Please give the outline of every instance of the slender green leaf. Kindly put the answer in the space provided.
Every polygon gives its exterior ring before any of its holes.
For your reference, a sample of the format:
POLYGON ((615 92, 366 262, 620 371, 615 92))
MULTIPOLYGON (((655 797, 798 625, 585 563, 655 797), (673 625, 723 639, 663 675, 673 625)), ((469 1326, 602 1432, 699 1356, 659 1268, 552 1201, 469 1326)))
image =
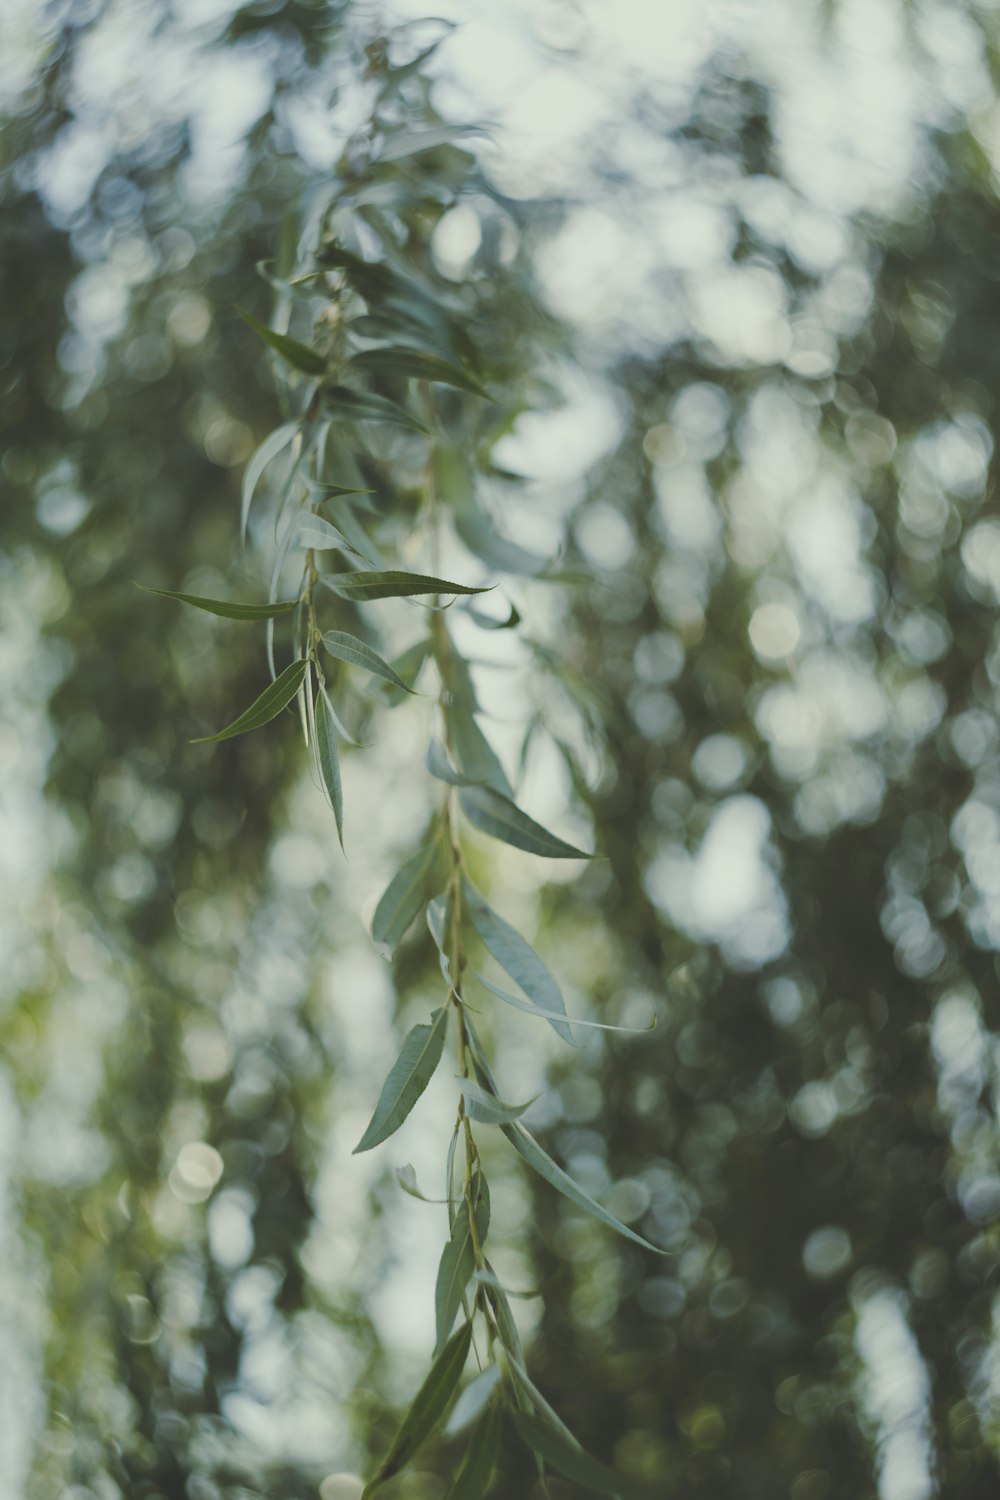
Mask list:
POLYGON ((241 317, 280 357, 295 368, 311 376, 322 376, 326 371, 327 366, 325 358, 315 350, 295 339, 277 331, 260 322, 242 309, 238 309, 241 317))
POLYGON ((485 1268, 494 1277, 494 1285, 486 1287, 487 1297, 490 1303, 502 1344, 510 1353, 523 1362, 523 1348, 507 1295, 488 1260, 485 1260, 485 1268))
POLYGON ((470 1347, 472 1332, 471 1323, 466 1323, 456 1332, 436 1359, 404 1418, 385 1458, 364 1492, 363 1500, 406 1465, 436 1428, 447 1410, 464 1369, 470 1347))
MULTIPOLYGON (((413 644, 393 660, 391 664, 400 677, 404 680, 412 691, 431 650, 431 643, 428 637, 413 644)), ((406 695, 388 685, 383 687, 379 684, 379 691, 387 706, 392 707, 404 701, 406 695)))
POLYGON ((331 631, 324 633, 322 638, 325 649, 333 656, 346 662, 363 667, 367 671, 386 680, 409 694, 412 690, 387 662, 370 647, 356 636, 343 632, 331 631))
POLYGON ((498 1098, 471 1078, 459 1078, 459 1087, 465 1099, 466 1112, 470 1118, 481 1123, 496 1125, 508 1124, 519 1118, 530 1106, 534 1099, 519 1105, 511 1105, 498 1098))
POLYGON ((324 385, 322 394, 328 411, 335 420, 350 421, 361 421, 374 420, 392 423, 426 435, 428 430, 412 413, 397 403, 374 393, 334 383, 324 385))
POLYGON ((499 1127, 517 1152, 535 1171, 572 1202, 628 1239, 657 1254, 666 1253, 624 1224, 594 1200, 561 1168, 548 1155, 522 1124, 516 1123, 499 1127))
POLYGON ((515 605, 511 604, 508 616, 502 620, 495 620, 472 605, 464 606, 465 611, 481 628, 492 631, 511 629, 519 625, 522 618, 515 605))
POLYGON ((355 1154, 371 1149, 385 1140, 401 1126, 425 1089, 440 1061, 446 1035, 448 1007, 443 1007, 436 1012, 432 1023, 416 1025, 408 1034, 399 1055, 386 1080, 372 1118, 362 1138, 354 1150, 355 1154))
POLYGON ((407 597, 432 594, 477 594, 489 591, 489 586, 472 587, 429 576, 396 570, 378 570, 380 571, 348 572, 322 575, 322 582, 341 597, 360 602, 391 597, 407 597))
MULTIPOLYGON (((501 1432, 501 1415, 498 1406, 494 1403, 489 1406, 474 1430, 462 1464, 451 1487, 447 1493, 446 1500, 483 1500, 491 1484, 499 1457, 501 1432)), ((483 1376, 489 1374, 488 1370, 483 1372, 483 1376)))
POLYGON ((547 1013, 558 1035, 568 1042, 573 1043, 572 1033, 568 1025, 559 1022, 557 1016, 565 1013, 565 1004, 559 984, 537 953, 513 926, 493 910, 470 882, 464 881, 463 886, 463 904, 478 935, 493 958, 524 992, 534 1004, 547 1013))
POLYGON ((512 1415, 517 1431, 527 1446, 555 1470, 566 1478, 590 1491, 614 1497, 618 1500, 629 1500, 633 1497, 646 1497, 647 1491, 622 1478, 578 1448, 567 1443, 563 1435, 538 1416, 521 1411, 514 1411, 512 1415))
POLYGON ((209 613, 225 618, 243 621, 262 621, 289 613, 296 608, 298 600, 282 601, 265 604, 244 604, 213 599, 149 587, 139 584, 139 588, 146 592, 184 603, 209 613))
POLYGON ((241 540, 245 540, 250 508, 257 485, 267 465, 292 441, 299 431, 299 423, 289 422, 276 429, 263 440, 249 460, 243 478, 241 498, 241 540))
POLYGON ((459 366, 440 356, 400 346, 390 346, 365 351, 353 356, 349 363, 354 367, 378 373, 394 374, 446 384, 488 398, 488 394, 477 380, 459 366))
POLYGON ((338 747, 336 741, 335 718, 325 690, 321 690, 317 698, 315 714, 316 724, 316 756, 323 785, 333 810, 340 844, 344 849, 343 828, 343 800, 338 747))
POLYGON ((591 856, 553 835, 523 812, 508 798, 489 786, 474 786, 461 790, 459 795, 462 808, 471 823, 485 833, 527 852, 550 858, 587 858, 591 856))
MULTIPOLYGON (((491 787, 503 797, 512 797, 512 788, 501 763, 479 726, 472 709, 454 695, 448 714, 448 725, 452 744, 460 769, 472 782, 491 787)), ((454 689, 455 673, 451 681, 454 689)))
POLYGON ((308 666, 307 660, 299 660, 289 665, 264 691, 247 710, 228 726, 216 734, 195 739, 191 743, 215 743, 259 728, 274 718, 292 701, 300 687, 308 666))
MULTIPOLYGON (((510 1006, 535 1017, 549 1020, 556 1024, 566 1012, 551 1012, 503 989, 477 973, 475 977, 487 989, 510 1006)), ((639 1034, 654 1030, 656 1025, 655 1015, 648 1026, 638 1027, 597 1021, 566 1016, 565 1026, 567 1030, 574 1026, 627 1034, 639 1034)), ((571 1034, 567 1039, 574 1045, 571 1034)))
POLYGON ((390 951, 395 948, 426 901, 445 877, 441 865, 441 840, 436 838, 406 861, 390 882, 376 908, 372 922, 372 936, 377 945, 390 951))
POLYGON ((508 1368, 513 1379, 514 1390, 525 1399, 518 1402, 522 1409, 536 1413, 561 1435, 568 1445, 582 1452, 582 1447, 571 1431, 548 1402, 529 1377, 522 1359, 516 1356, 509 1356, 507 1362, 508 1368))
POLYGON ((463 1430, 477 1420, 488 1402, 500 1378, 499 1366, 489 1365, 474 1378, 460 1395, 445 1427, 445 1435, 450 1436, 463 1430))
POLYGON ((475 1269, 474 1251, 469 1224, 468 1206, 464 1199, 457 1210, 450 1238, 442 1251, 435 1285, 436 1353, 442 1348, 450 1333, 470 1279, 475 1269))

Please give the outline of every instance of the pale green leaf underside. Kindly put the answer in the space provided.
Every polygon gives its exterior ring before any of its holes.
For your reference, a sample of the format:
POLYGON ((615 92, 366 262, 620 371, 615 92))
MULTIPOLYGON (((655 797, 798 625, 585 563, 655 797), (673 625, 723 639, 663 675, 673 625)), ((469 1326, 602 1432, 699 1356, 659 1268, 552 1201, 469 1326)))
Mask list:
POLYGON ((479 1416, 487 1404, 500 1378, 500 1371, 497 1365, 490 1365, 473 1379, 461 1394, 445 1427, 445 1435, 452 1435, 461 1431, 473 1423, 479 1416))
POLYGON ((439 847, 436 839, 405 861, 390 882, 376 908, 372 921, 372 936, 377 946, 394 949, 427 900, 433 880, 434 866, 439 847))
POLYGON ((243 481, 241 495, 241 539, 245 539, 250 509, 256 487, 266 467, 279 452, 290 443, 299 431, 299 423, 291 422, 281 426, 267 436, 255 451, 248 462, 243 481))
POLYGON ((167 590, 149 587, 139 584, 139 588, 146 592, 189 605, 198 609, 224 618, 242 621, 263 621, 291 612, 296 608, 297 600, 275 602, 264 604, 241 604, 236 602, 219 600, 167 590))
POLYGON ((214 743, 249 732, 262 726, 274 718, 292 701, 299 689, 308 666, 307 660, 299 660, 289 665, 264 691, 245 712, 224 729, 216 734, 197 738, 191 743, 214 743))
POLYGON ((425 1089, 440 1061, 443 1049, 447 1025, 447 1008, 443 1007, 437 1013, 432 1023, 416 1025, 408 1034, 398 1057, 386 1080, 372 1118, 359 1143, 354 1149, 355 1154, 371 1149, 385 1140, 400 1127, 425 1089))
MULTIPOLYGON (((496 985, 477 972, 475 978, 488 990, 509 1005, 525 1013, 554 1022, 560 1019, 566 1012, 555 1013, 542 1008, 511 993, 496 985)), ((565 1024, 568 1031, 574 1026, 628 1034, 640 1034, 655 1030, 656 1021, 655 1016, 648 1026, 638 1027, 597 1021, 567 1016, 565 1024)), ((573 1039, 571 1034, 568 1039, 572 1045, 573 1039)))

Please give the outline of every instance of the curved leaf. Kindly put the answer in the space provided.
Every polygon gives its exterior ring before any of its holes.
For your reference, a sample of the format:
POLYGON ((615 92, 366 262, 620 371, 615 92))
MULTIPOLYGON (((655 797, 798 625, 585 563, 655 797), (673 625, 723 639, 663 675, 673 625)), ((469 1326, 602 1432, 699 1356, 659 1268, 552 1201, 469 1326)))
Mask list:
MULTIPOLYGON (((443 1250, 439 1264, 435 1289, 435 1313, 437 1340, 435 1353, 442 1348, 449 1335, 469 1282, 475 1270, 475 1254, 469 1219, 468 1202, 463 1198, 455 1216, 450 1237, 443 1250)), ((488 1226, 488 1198, 481 1194, 477 1200, 476 1221, 477 1233, 482 1246, 488 1226)))
POLYGON ((327 366, 325 358, 315 350, 288 335, 279 332, 262 323, 242 309, 237 309, 241 317, 259 336, 265 342, 288 363, 300 371, 313 376, 321 376, 326 373, 327 366))
POLYGON ((303 659, 292 663, 273 681, 245 712, 223 730, 214 735, 196 738, 191 743, 215 743, 259 728, 274 718, 292 701, 299 689, 308 667, 308 661, 303 659))
POLYGON ((354 1149, 354 1154, 371 1149, 385 1140, 400 1127, 425 1089, 440 1061, 443 1049, 447 1024, 447 1006, 436 1012, 432 1023, 416 1025, 408 1034, 399 1055, 386 1080, 372 1118, 358 1145, 354 1149))
POLYGON ((362 667, 369 672, 386 680, 406 693, 413 691, 383 658, 364 642, 354 635, 344 632, 331 631, 324 633, 322 638, 324 647, 332 656, 349 663, 362 667))
POLYGON ((360 602, 391 597, 408 597, 433 594, 456 594, 469 595, 487 592, 492 586, 471 587, 430 576, 396 570, 380 570, 376 571, 350 572, 322 575, 322 582, 341 597, 360 602))
POLYGON ((512 1415, 518 1433, 529 1448, 560 1474, 590 1491, 624 1500, 647 1496, 647 1491, 617 1475, 579 1448, 568 1443, 562 1433, 534 1414, 515 1410, 512 1415))
POLYGON ((655 1246, 624 1224, 594 1200, 561 1168, 548 1155, 522 1124, 515 1123, 499 1127, 520 1156, 541 1176, 570 1200, 626 1238, 659 1255, 668 1253, 655 1246))
POLYGON ((530 1106, 534 1100, 518 1105, 511 1105, 498 1098, 471 1078, 460 1078, 457 1082, 465 1100, 466 1112, 470 1118, 481 1123, 497 1125, 508 1124, 519 1118, 530 1106))
POLYGON ((591 856, 555 836, 528 816, 509 799, 490 786, 473 786, 461 790, 459 795, 462 808, 471 823, 485 833, 527 852, 550 858, 590 858, 591 856))
POLYGON ((340 846, 344 849, 343 830, 343 800, 338 747, 336 742, 335 719, 325 688, 317 696, 315 715, 316 731, 316 756, 323 785, 334 813, 340 846))
MULTIPOLYGON (((475 978, 489 991, 514 1008, 536 1017, 558 1022, 565 1012, 551 1012, 505 990, 490 981, 477 972, 475 978)), ((628 1034, 643 1034, 654 1030, 656 1026, 655 1015, 648 1026, 638 1027, 566 1016, 565 1027, 568 1031, 574 1026, 628 1034)), ((574 1044, 571 1034, 567 1039, 574 1044)))
POLYGON ((299 423, 289 422, 278 428, 262 441, 249 460, 244 475, 241 493, 241 540, 245 540, 250 509, 254 493, 265 468, 278 453, 293 440, 299 431, 299 423))
POLYGON ((280 601, 267 604, 244 604, 201 597, 137 584, 139 588, 146 592, 184 603, 209 613, 225 618, 243 621, 262 621, 288 613, 296 608, 298 600, 280 601))

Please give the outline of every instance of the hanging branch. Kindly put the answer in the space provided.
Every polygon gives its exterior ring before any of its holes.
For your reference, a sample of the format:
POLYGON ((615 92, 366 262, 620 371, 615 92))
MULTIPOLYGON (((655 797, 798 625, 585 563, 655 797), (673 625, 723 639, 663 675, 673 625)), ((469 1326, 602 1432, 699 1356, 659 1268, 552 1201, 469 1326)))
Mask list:
MULTIPOLYGON (((400 1129, 451 1046, 458 1057, 458 1112, 445 1166, 448 1225, 435 1288, 436 1347, 430 1369, 364 1494, 369 1497, 408 1463, 449 1414, 447 1433, 468 1432, 467 1448, 450 1494, 468 1500, 486 1494, 498 1459, 503 1412, 539 1462, 589 1490, 625 1498, 637 1488, 588 1457, 531 1382, 506 1291, 487 1257, 491 1197, 477 1132, 498 1128, 523 1161, 579 1207, 651 1253, 662 1252, 584 1193, 520 1123, 527 1104, 505 1102, 465 996, 470 982, 549 1025, 570 1046, 577 1026, 630 1029, 568 1018, 559 984, 539 955, 471 883, 462 850, 465 826, 541 858, 586 859, 586 854, 537 823, 518 806, 498 755, 483 728, 472 673, 448 626, 447 607, 493 588, 498 572, 539 577, 546 565, 500 535, 482 501, 482 476, 492 469, 492 448, 539 388, 531 369, 538 356, 522 327, 542 317, 509 277, 471 276, 458 288, 436 272, 428 245, 433 226, 463 193, 490 194, 473 156, 453 142, 466 134, 427 116, 426 83, 370 48, 373 96, 370 132, 345 152, 331 204, 297 268, 284 280, 267 273, 285 308, 311 304, 315 322, 309 343, 242 314, 287 370, 287 397, 295 417, 265 439, 248 465, 242 494, 242 533, 247 538, 257 485, 279 458, 288 466, 276 514, 269 600, 249 605, 162 590, 151 591, 232 620, 266 622, 271 681, 245 711, 204 743, 256 730, 297 702, 314 768, 331 806, 342 845, 345 820, 339 746, 349 732, 350 673, 366 674, 388 709, 408 698, 428 661, 437 670, 436 727, 427 752, 426 768, 441 787, 440 808, 424 840, 395 874, 377 905, 371 929, 376 943, 390 953, 423 912, 437 950, 443 983, 440 1006, 407 1034, 356 1151, 372 1150, 400 1129), (429 630, 390 662, 370 643, 372 605, 397 598, 421 600, 430 611, 429 630), (402 567, 399 553, 421 534, 437 560, 448 527, 492 575, 486 584, 459 581, 402 567), (507 977, 508 989, 470 971, 465 943, 470 930, 507 977), (302 557, 294 597, 278 598, 295 556, 302 557), (458 1394, 473 1346, 481 1368, 458 1394), (290 635, 276 652, 276 623, 291 622, 290 635), (401 107, 418 125, 398 125, 401 107)), ((467 614, 485 629, 518 627, 519 614, 496 622, 471 607, 467 614)))

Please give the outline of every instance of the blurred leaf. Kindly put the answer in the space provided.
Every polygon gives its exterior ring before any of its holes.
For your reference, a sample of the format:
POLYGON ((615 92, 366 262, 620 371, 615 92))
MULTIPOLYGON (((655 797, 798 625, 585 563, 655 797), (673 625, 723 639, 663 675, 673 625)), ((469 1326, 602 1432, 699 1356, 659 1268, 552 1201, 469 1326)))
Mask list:
MULTIPOLYGON (((421 670, 430 653, 432 643, 429 638, 424 638, 411 646, 394 658, 391 664, 400 677, 406 682, 412 692, 421 670)), ((389 708, 403 701, 406 695, 389 686, 380 686, 381 697, 389 708)))
POLYGON ((323 398, 332 415, 338 420, 351 421, 375 420, 393 423, 423 434, 427 434, 427 428, 411 413, 397 403, 371 392, 338 384, 326 384, 322 389, 323 398))
POLYGON ((261 621, 289 613, 297 607, 298 600, 282 601, 266 604, 243 604, 200 597, 137 584, 143 591, 187 604, 215 615, 230 619, 246 621, 261 621))
POLYGON ((367 560, 339 529, 321 517, 310 512, 305 512, 299 519, 295 536, 296 544, 299 548, 322 551, 329 550, 341 550, 352 555, 358 555, 367 560))
POLYGON ((487 1404, 500 1378, 499 1366, 489 1365, 474 1378, 461 1394, 445 1427, 445 1436, 454 1435, 470 1425, 478 1418, 487 1404))
POLYGON ((535 1171, 571 1201, 628 1239, 659 1255, 667 1253, 652 1244, 620 1221, 584 1192, 572 1178, 552 1160, 523 1125, 516 1123, 500 1127, 514 1148, 535 1171))
POLYGON ((380 570, 366 572, 323 574, 321 582, 343 597, 361 602, 391 597, 409 597, 432 594, 476 594, 488 591, 488 587, 473 587, 454 583, 438 578, 396 570, 380 570))
MULTIPOLYGON (((551 1012, 505 990, 491 982, 478 972, 475 977, 485 988, 512 1007, 537 1017, 557 1022, 565 1012, 551 1012)), ((627 1025, 601 1022, 567 1015, 566 1022, 567 1029, 577 1026, 632 1035, 652 1032, 656 1026, 655 1015, 649 1025, 640 1027, 627 1025)), ((576 1045, 569 1036, 570 1044, 576 1045)))
POLYGON ((291 442, 300 430, 298 422, 289 422, 273 431, 259 446, 249 460, 244 475, 241 493, 241 542, 245 539, 251 504, 256 487, 266 467, 277 454, 291 442))
POLYGON ((508 798, 488 786, 474 786, 460 790, 459 797, 462 808, 471 823, 485 833, 512 846, 543 857, 554 858, 591 858, 591 856, 553 835, 523 812, 508 798))
POLYGON ((482 628, 491 631, 505 630, 514 628, 520 624, 522 617, 515 605, 511 604, 508 616, 501 620, 496 620, 471 605, 464 606, 464 612, 482 628))
POLYGON ((429 742, 425 763, 430 774, 440 781, 453 786, 470 786, 480 784, 456 771, 443 747, 435 736, 429 742))
POLYGON ((249 708, 226 728, 216 734, 195 739, 191 743, 215 743, 259 728, 277 716, 292 700, 298 691, 308 667, 308 660, 298 660, 289 665, 264 691, 249 708))
POLYGON ((512 797, 512 788, 501 763, 482 731, 471 709, 459 699, 455 699, 448 709, 448 727, 454 752, 461 770, 473 783, 482 783, 492 788, 503 797, 512 797))
POLYGON ((425 1089, 440 1061, 447 1027, 448 1006, 435 1011, 432 1023, 417 1025, 407 1035, 400 1053, 386 1080, 372 1118, 359 1143, 354 1149, 354 1154, 368 1150, 383 1142, 400 1127, 425 1089))
POLYGON ((363 351, 350 358, 349 364, 363 370, 402 376, 450 385, 489 399, 489 394, 474 377, 457 365, 437 355, 397 345, 363 351))
POLYGON ((300 371, 313 376, 321 376, 326 373, 327 363, 324 357, 315 350, 288 335, 280 333, 264 324, 242 309, 237 309, 243 319, 258 335, 288 363, 300 371))
POLYGON ((488 133, 478 126, 456 126, 442 125, 420 130, 397 132, 385 139, 378 159, 382 162, 391 162, 445 145, 454 144, 472 135, 484 136, 488 133))
POLYGON ((547 1012, 555 1031, 567 1042, 574 1043, 570 1027, 553 1018, 559 1014, 565 1015, 565 1003, 559 984, 540 957, 515 928, 491 908, 478 891, 467 880, 463 882, 463 902, 475 930, 492 957, 538 1008, 547 1012))
MULTIPOLYGON (((482 1500, 490 1487, 499 1457, 501 1432, 501 1413, 495 1404, 489 1407, 472 1434, 462 1465, 444 1500, 482 1500)), ((472 1385, 490 1373, 487 1369, 472 1385)), ((466 1391, 456 1405, 456 1411, 467 1393, 466 1391)))
POLYGON ((619 1500, 648 1500, 648 1491, 623 1479, 589 1456, 580 1448, 571 1446, 559 1431, 550 1426, 543 1418, 521 1411, 513 1411, 512 1416, 518 1432, 527 1446, 560 1474, 590 1491, 615 1497, 619 1500))
POLYGON ((316 755, 323 786, 334 813, 338 836, 342 851, 344 847, 343 828, 343 800, 338 747, 336 742, 335 719, 326 691, 322 688, 316 704, 316 755))
POLYGON ((346 662, 363 667, 368 671, 388 681, 408 694, 413 691, 405 682, 374 650, 356 636, 344 632, 330 631, 324 633, 322 638, 325 649, 333 656, 346 662))
POLYGON ((462 1374, 468 1356, 472 1333, 471 1323, 466 1323, 457 1331, 433 1363, 429 1373, 405 1416, 385 1458, 364 1492, 363 1500, 406 1465, 436 1428, 446 1412, 462 1374))

